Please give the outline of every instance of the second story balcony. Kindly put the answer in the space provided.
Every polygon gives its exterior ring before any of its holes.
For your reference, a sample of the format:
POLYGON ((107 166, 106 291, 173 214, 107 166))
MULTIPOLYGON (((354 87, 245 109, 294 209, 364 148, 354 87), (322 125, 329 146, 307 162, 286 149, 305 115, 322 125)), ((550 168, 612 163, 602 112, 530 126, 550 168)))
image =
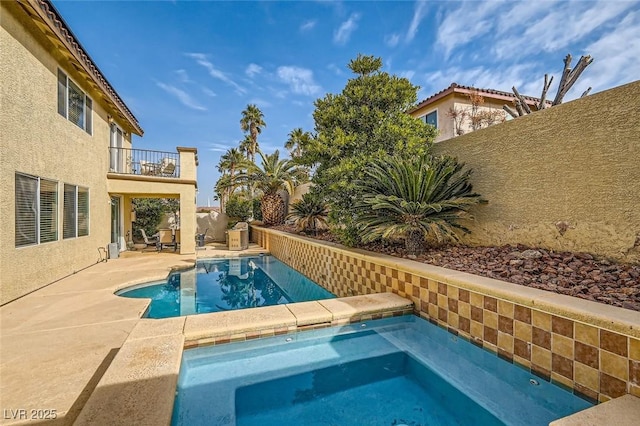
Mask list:
POLYGON ((179 152, 170 152, 147 150, 125 148, 109 147, 110 152, 109 171, 111 173, 157 177, 174 178, 181 178, 180 167, 181 156, 179 152))

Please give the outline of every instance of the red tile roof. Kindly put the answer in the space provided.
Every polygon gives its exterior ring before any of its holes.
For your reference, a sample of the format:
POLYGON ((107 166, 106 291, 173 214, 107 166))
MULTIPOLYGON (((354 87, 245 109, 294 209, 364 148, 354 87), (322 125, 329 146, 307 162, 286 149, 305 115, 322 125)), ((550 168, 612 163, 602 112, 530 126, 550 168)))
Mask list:
POLYGON ((40 19, 60 41, 63 46, 67 49, 80 66, 95 83, 98 88, 106 94, 105 100, 111 101, 118 113, 129 125, 132 131, 140 136, 143 136, 143 131, 137 119, 129 109, 113 87, 106 78, 81 44, 50 0, 21 0, 18 2, 32 18, 40 19))
MULTIPOLYGON (((495 98, 501 99, 505 101, 511 101, 516 98, 513 93, 490 89, 477 88, 470 86, 459 85, 454 82, 447 88, 427 98, 419 103, 407 112, 410 113, 415 111, 450 94, 453 93, 457 93, 468 94, 475 91, 479 92, 481 94, 488 94, 495 98)), ((527 104, 533 105, 538 104, 541 99, 529 96, 522 96, 527 102, 527 104)))

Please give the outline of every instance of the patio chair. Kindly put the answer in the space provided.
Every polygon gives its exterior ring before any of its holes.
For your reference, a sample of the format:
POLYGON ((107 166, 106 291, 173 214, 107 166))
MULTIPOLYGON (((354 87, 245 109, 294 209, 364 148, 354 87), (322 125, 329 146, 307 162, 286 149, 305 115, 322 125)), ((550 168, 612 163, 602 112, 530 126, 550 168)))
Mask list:
POLYGON ((176 252, 180 241, 180 230, 178 229, 174 230, 170 229, 159 229, 159 239, 156 244, 156 248, 159 253, 164 247, 172 247, 176 252))
POLYGON ((160 167, 157 163, 149 162, 151 161, 140 160, 140 173, 143 175, 156 175, 160 167))
POLYGON ((170 176, 174 175, 176 167, 176 160, 170 158, 164 157, 160 166, 159 174, 163 176, 170 176))
POLYGON ((141 234, 143 237, 145 244, 147 244, 147 246, 154 245, 154 247, 157 243, 158 239, 157 234, 153 235, 151 238, 147 237, 146 233, 145 233, 144 229, 140 228, 139 230, 141 234))

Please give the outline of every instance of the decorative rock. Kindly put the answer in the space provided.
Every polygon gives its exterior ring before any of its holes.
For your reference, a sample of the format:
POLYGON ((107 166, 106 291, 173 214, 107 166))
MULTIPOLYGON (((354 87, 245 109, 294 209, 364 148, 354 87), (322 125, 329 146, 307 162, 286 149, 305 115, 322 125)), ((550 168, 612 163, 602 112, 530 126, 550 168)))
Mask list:
POLYGON ((520 253, 520 258, 525 259, 537 259, 543 257, 543 255, 540 251, 536 250, 529 249, 520 253))

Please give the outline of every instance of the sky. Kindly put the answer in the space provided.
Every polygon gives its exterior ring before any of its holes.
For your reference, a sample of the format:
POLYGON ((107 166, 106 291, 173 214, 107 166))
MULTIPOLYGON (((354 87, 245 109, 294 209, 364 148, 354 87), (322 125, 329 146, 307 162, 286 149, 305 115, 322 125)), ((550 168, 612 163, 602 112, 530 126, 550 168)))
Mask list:
POLYGON ((218 205, 213 200, 219 156, 245 138, 238 122, 247 104, 255 104, 263 111, 266 125, 257 141, 264 152, 282 151, 289 134, 296 127, 313 132, 314 101, 330 93, 339 93, 353 75, 346 65, 360 53, 383 58, 383 70, 407 78, 419 88, 419 102, 453 83, 509 91, 513 85, 525 95, 540 96, 545 72, 556 77, 549 93, 554 95, 567 52, 573 54, 575 64, 582 54, 595 58, 564 101, 576 98, 591 85, 591 94, 637 80, 640 75, 640 1, 341 1, 52 1, 80 42, 140 122, 145 136, 133 138, 134 148, 175 152, 177 146, 198 148, 198 206, 218 205))

